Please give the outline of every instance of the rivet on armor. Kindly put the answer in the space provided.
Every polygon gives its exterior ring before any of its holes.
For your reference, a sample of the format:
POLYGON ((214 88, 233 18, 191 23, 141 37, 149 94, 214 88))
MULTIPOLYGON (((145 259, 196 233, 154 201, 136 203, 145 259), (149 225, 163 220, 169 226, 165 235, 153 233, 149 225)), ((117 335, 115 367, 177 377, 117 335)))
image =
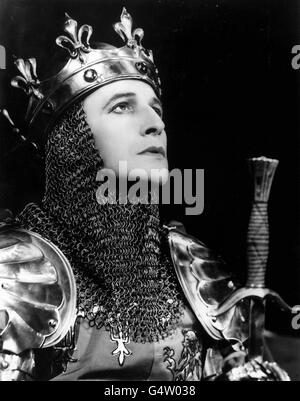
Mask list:
POLYGON ((1 288, 6 290, 7 289, 9 288, 9 284, 7 283, 2 283, 1 286, 1 288))
POLYGON ((84 74, 84 78, 87 82, 91 82, 95 81, 98 77, 98 76, 97 72, 93 69, 89 69, 87 70, 86 70, 84 74))
POLYGON ((147 66, 145 62, 137 62, 135 65, 138 71, 143 74, 146 74, 148 70, 147 66))
POLYGON ((50 319, 48 323, 50 327, 55 328, 57 324, 57 321, 53 319, 50 319))
POLYGON ((45 102, 44 108, 48 111, 53 111, 54 108, 52 103, 50 101, 46 101, 48 102, 45 102))
POLYGON ((231 281, 229 281, 227 285, 228 285, 228 288, 233 289, 235 287, 233 282, 231 281))

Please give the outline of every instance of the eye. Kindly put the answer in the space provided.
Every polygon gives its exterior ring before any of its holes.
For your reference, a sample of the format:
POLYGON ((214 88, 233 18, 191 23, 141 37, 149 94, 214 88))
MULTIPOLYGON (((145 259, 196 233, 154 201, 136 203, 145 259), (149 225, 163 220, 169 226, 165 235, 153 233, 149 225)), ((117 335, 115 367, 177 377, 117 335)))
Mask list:
POLYGON ((153 110, 157 113, 160 118, 162 118, 163 114, 163 111, 161 107, 157 106, 152 106, 153 110))
POLYGON ((163 113, 162 109, 158 107, 153 107, 153 110, 160 116, 158 117, 162 117, 163 113))
POLYGON ((124 113, 133 111, 133 107, 130 103, 126 102, 120 102, 112 107, 111 112, 113 112, 117 114, 122 114, 124 113))

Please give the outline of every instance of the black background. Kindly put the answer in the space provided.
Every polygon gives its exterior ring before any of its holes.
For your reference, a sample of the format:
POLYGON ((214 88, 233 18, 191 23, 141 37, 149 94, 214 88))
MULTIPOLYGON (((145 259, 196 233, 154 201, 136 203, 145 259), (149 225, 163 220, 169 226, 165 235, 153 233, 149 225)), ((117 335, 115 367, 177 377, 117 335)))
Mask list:
MULTIPOLYGON (((300 71, 291 69, 292 47, 300 43, 300 2, 296 0, 129 0, 125 1, 109 0, 84 1, 0 0, 0 42, 7 50, 7 69, 0 71, 0 108, 6 107, 17 125, 21 127, 26 108, 26 96, 9 86, 9 81, 17 73, 12 62, 13 56, 38 58, 38 77, 45 78, 57 49, 55 38, 62 33, 65 11, 81 24, 90 24, 94 27, 93 39, 119 46, 123 43, 112 28, 112 23, 118 21, 123 5, 133 15, 134 27, 141 27, 145 30, 144 46, 153 50, 162 81, 165 122, 167 126, 170 168, 205 168, 205 210, 200 216, 185 216, 183 206, 163 207, 166 219, 182 220, 188 232, 196 236, 223 255, 230 267, 243 277, 246 271, 245 256, 245 242, 252 195, 251 181, 246 162, 247 157, 266 155, 280 160, 270 196, 269 213, 271 239, 267 283, 293 305, 300 304, 300 188, 299 99, 298 92, 300 71)), ((3 119, 0 123, 0 151, 1 163, 0 192, 0 207, 9 208, 16 214, 28 201, 40 201, 43 188, 43 166, 26 146, 11 151, 19 141, 3 119)), ((290 319, 270 309, 267 324, 275 330, 299 334, 291 328, 290 319)))

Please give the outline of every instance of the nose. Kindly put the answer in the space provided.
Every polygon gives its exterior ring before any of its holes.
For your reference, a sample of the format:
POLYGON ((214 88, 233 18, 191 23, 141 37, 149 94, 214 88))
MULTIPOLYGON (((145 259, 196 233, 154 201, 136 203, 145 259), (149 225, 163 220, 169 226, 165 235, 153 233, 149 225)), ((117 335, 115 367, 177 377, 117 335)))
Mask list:
POLYGON ((149 106, 149 107, 145 108, 143 115, 143 123, 141 129, 141 133, 143 136, 148 135, 159 135, 164 131, 165 127, 165 125, 162 119, 153 108, 149 106))

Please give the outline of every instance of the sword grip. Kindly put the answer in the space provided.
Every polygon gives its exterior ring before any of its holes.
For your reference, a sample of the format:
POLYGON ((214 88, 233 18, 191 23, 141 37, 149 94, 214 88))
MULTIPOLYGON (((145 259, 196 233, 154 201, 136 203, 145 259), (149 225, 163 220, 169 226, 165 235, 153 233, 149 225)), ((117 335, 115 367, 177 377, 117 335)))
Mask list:
POLYGON ((247 159, 254 181, 254 194, 247 236, 247 251, 248 273, 246 287, 263 288, 265 287, 265 279, 269 248, 269 235, 268 214, 267 210, 270 191, 274 175, 278 164, 278 160, 270 159, 263 157, 247 159))

